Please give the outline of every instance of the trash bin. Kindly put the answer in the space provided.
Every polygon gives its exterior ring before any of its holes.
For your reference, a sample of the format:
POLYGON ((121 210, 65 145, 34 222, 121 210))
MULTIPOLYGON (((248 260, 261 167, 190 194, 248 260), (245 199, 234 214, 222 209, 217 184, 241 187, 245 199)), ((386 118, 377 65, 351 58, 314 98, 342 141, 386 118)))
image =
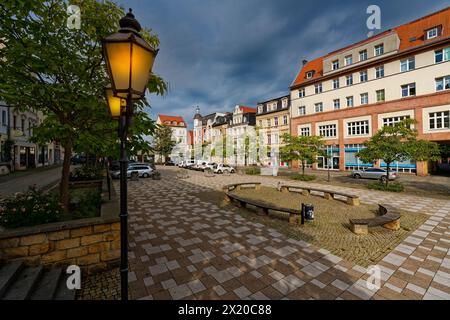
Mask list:
POLYGON ((314 206, 311 204, 304 204, 303 207, 305 220, 309 221, 313 221, 314 219, 314 206))

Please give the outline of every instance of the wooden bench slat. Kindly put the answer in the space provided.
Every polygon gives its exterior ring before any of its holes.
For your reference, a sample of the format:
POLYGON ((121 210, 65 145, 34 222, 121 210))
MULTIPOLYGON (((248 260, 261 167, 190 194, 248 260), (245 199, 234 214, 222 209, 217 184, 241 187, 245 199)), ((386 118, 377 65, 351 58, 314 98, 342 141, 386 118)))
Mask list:
POLYGON ((266 209, 283 212, 295 214, 301 214, 301 210, 287 208, 283 208, 263 202, 257 201, 258 200, 245 199, 229 193, 226 193, 228 197, 235 200, 239 202, 244 202, 247 204, 252 205, 259 208, 266 209))

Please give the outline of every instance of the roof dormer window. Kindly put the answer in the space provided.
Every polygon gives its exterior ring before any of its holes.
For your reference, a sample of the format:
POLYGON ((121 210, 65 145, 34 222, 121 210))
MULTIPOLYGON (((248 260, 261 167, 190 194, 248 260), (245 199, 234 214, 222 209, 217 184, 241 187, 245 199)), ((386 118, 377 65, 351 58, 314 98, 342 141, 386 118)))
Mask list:
POLYGON ((338 70, 339 68, 339 60, 336 60, 332 62, 332 70, 338 70))
POLYGON ((440 32, 439 27, 436 27, 432 28, 426 31, 426 39, 428 40, 438 37, 440 32))
POLYGON ((314 71, 308 71, 306 74, 306 79, 309 79, 313 77, 314 73, 314 71))

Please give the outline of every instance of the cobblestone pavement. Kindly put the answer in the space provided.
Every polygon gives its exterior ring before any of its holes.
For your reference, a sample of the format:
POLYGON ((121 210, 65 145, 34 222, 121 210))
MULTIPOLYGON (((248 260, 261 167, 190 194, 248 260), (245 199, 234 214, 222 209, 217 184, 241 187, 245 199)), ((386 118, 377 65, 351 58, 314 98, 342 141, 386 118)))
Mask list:
POLYGON ((115 269, 95 274, 82 279, 81 290, 78 290, 76 300, 120 300, 120 276, 119 269, 115 267, 115 269))
POLYGON ((368 191, 339 187, 329 187, 359 194, 364 203, 388 202, 410 212, 422 211, 430 218, 377 264, 381 271, 381 289, 368 288, 366 281, 370 276, 367 269, 343 260, 327 251, 303 241, 291 239, 264 225, 253 222, 204 199, 204 195, 213 190, 220 190, 223 185, 234 182, 257 181, 270 186, 277 186, 278 180, 270 177, 232 176, 218 176, 210 178, 199 172, 189 172, 190 178, 182 180, 176 179, 176 168, 164 168, 161 181, 147 180, 129 181, 130 240, 130 267, 129 282, 131 297, 135 299, 450 299, 450 201, 368 191))

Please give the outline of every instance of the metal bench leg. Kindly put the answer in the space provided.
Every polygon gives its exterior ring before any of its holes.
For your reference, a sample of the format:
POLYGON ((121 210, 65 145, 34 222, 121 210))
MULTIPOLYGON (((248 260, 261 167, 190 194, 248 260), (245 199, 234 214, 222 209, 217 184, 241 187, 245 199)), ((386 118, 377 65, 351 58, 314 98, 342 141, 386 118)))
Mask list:
POLYGON ((281 192, 284 193, 289 193, 289 191, 287 187, 282 186, 280 189, 281 192))
POLYGON ((224 196, 224 201, 228 203, 230 203, 231 202, 231 198, 227 195, 224 196))

